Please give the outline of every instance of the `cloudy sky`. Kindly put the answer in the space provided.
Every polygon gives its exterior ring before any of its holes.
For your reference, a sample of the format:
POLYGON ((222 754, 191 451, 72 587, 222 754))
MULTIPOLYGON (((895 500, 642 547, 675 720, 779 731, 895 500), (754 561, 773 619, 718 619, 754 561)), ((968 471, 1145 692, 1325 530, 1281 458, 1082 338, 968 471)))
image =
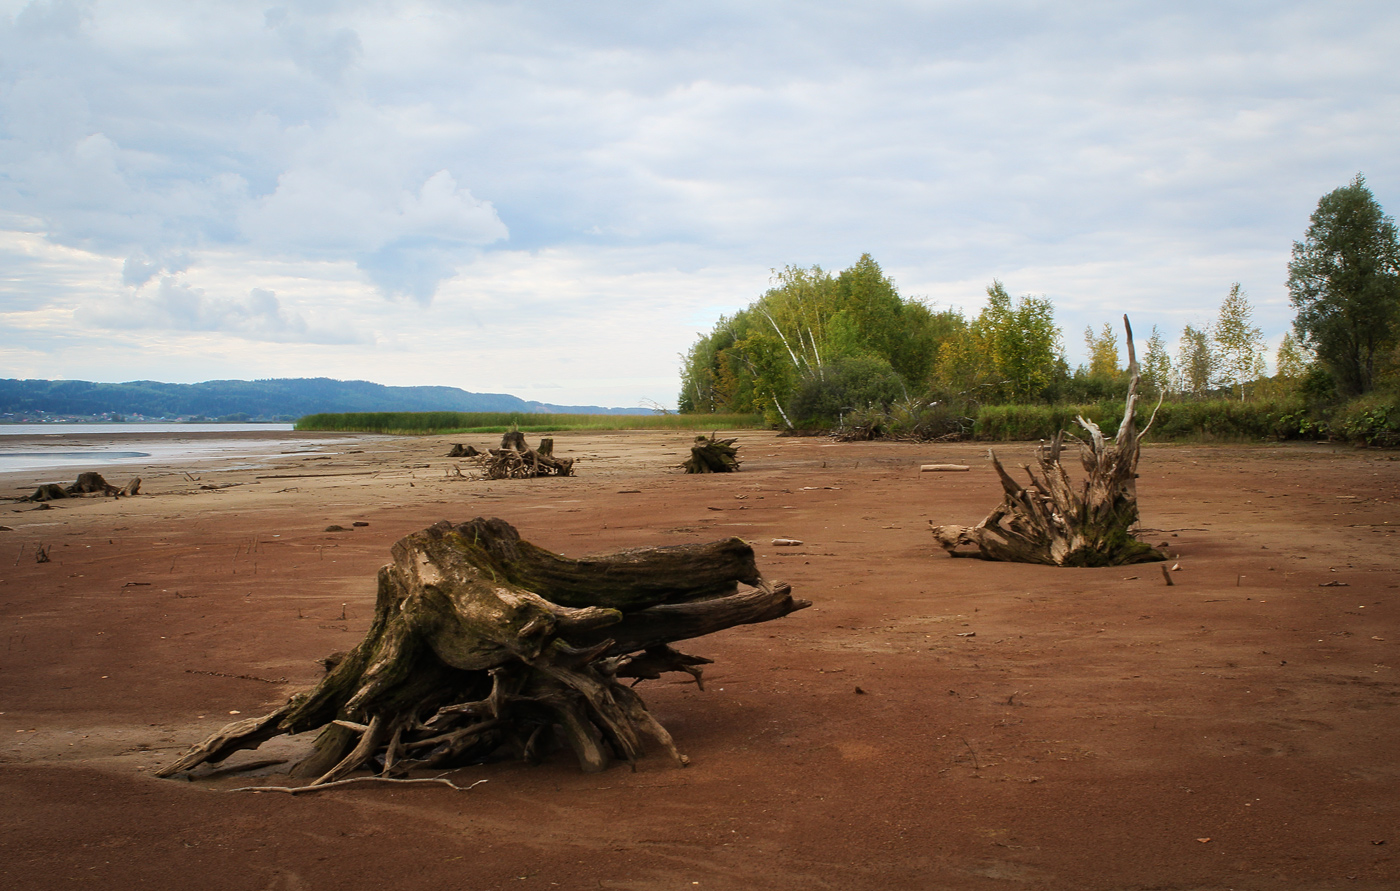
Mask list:
POLYGON ((1320 196, 1361 172, 1390 214, 1400 205, 1400 4, 1381 2, 720 2, 425 2, 310 0, 279 5, 191 0, 0 0, 0 377, 191 381, 224 378, 327 376, 399 385, 440 384, 564 404, 675 405, 680 354, 719 319, 762 294, 775 267, 816 264, 838 271, 869 251, 908 296, 975 314, 990 281, 1053 300, 1072 363, 1083 359, 1083 330, 1131 313, 1138 333, 1210 321, 1234 280, 1242 283, 1271 344, 1290 326, 1285 264, 1320 196))

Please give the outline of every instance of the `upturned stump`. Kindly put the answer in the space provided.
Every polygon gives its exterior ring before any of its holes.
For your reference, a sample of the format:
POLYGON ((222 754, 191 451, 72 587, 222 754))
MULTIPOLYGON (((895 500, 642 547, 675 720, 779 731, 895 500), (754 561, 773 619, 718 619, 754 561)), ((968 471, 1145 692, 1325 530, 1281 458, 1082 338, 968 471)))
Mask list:
POLYGON ((1027 465, 1028 485, 1019 484, 1005 469, 993 451, 988 453, 1003 488, 1003 502, 975 527, 930 524, 934 539, 953 557, 980 557, 988 560, 1084 567, 1120 565, 1166 559, 1163 554, 1137 538, 1132 528, 1139 522, 1136 481, 1141 439, 1153 421, 1137 432, 1135 421, 1139 375, 1130 325, 1126 316, 1130 379, 1124 414, 1115 438, 1108 441, 1095 423, 1080 416, 1075 420, 1088 436, 1084 440, 1061 431, 1048 443, 1042 442, 1035 454, 1039 475, 1027 465), (1077 487, 1060 461, 1066 438, 1077 443, 1086 478, 1077 487))
POLYGON ((328 675, 313 689, 296 695, 275 712, 230 724, 157 773, 169 776, 259 745, 275 736, 321 729, 312 753, 292 769, 292 775, 325 785, 364 767, 386 777, 481 760, 502 750, 535 761, 559 747, 570 748, 584 771, 602 771, 613 758, 634 763, 650 736, 681 765, 687 761, 632 687, 641 680, 676 670, 701 680, 700 666, 711 660, 678 652, 670 644, 734 626, 777 619, 811 604, 792 597, 789 585, 766 583, 757 570, 751 546, 736 538, 704 544, 638 549, 574 560, 534 546, 503 520, 478 518, 458 525, 443 521, 395 543, 392 562, 379 571, 375 616, 363 640, 352 651, 327 658, 328 675))
POLYGON ((691 457, 682 464, 687 474, 737 472, 740 466, 735 445, 736 439, 718 440, 712 432, 710 437, 700 435, 696 437, 691 447, 691 457))

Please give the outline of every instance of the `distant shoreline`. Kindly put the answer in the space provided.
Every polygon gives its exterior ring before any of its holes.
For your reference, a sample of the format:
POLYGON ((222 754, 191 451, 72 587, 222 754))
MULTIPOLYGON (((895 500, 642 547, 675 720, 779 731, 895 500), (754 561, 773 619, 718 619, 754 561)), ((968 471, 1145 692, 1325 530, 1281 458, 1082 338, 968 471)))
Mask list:
MULTIPOLYGON (((0 487, 23 487, 43 482, 72 481, 78 472, 90 470, 122 476, 163 471, 224 469, 282 459, 331 454, 365 442, 385 438, 371 435, 296 431, 289 425, 255 425, 264 429, 200 429, 122 430, 123 424, 108 424, 101 430, 45 430, 35 433, 0 433, 0 487)), ((178 428, 216 426, 245 428, 252 425, 165 425, 178 428)))

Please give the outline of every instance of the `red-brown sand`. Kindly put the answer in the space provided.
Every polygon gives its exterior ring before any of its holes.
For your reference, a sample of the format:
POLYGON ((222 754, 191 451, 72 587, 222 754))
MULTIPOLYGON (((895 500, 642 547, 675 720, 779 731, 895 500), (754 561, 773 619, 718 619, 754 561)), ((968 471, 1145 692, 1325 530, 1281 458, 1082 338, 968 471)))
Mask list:
MULTIPOLYGON (((844 444, 739 431, 740 474, 690 477, 680 472, 690 433, 560 433, 555 453, 578 458, 576 478, 489 482, 456 478, 447 438, 372 440, 330 456, 300 456, 235 471, 144 470, 141 497, 0 504, 0 611, 0 886, 9 889, 635 889, 1366 889, 1400 888, 1400 546, 1400 467, 1395 454, 1326 446, 1146 446, 1138 485, 1145 538, 1171 551, 1172 587, 1155 564, 1084 571, 950 559, 935 548, 927 523, 976 523, 1001 497, 982 445, 844 444), (227 791, 277 779, 285 766, 182 782, 151 775, 227 721, 268 711, 320 677, 319 657, 358 643, 371 615, 375 572, 395 539, 435 522, 499 515, 537 544, 569 555, 740 536, 756 544, 761 569, 815 606, 773 623, 727 630, 685 648, 713 659, 703 693, 681 675, 637 688, 693 764, 682 770, 660 755, 586 776, 564 752, 538 767, 506 762, 460 769, 452 779, 472 787, 358 785, 307 796, 227 791), (969 463, 969 473, 919 473, 921 463, 969 463)), ((304 738, 237 755, 227 765, 298 756, 304 738)), ((1031 444, 998 446, 1008 467, 1030 460, 1031 444)), ((37 480, 9 474, 0 492, 24 495, 37 480)), ((131 472, 95 466, 120 486, 131 472)))

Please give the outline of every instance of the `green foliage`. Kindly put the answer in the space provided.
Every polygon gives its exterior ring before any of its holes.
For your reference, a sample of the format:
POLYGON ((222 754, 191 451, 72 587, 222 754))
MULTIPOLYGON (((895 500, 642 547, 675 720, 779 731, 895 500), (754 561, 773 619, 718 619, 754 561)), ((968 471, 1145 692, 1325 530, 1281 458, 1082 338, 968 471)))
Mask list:
POLYGON ((1400 447, 1400 394, 1373 392, 1350 401, 1336 411, 1331 420, 1331 430, 1333 434, 1353 443, 1391 448, 1400 447))
POLYGON ((804 427, 833 427, 838 425, 846 414, 859 409, 875 409, 883 411, 901 398, 907 398, 907 392, 902 378, 886 359, 870 356, 857 356, 835 360, 822 367, 822 373, 805 376, 792 401, 790 415, 796 425, 804 427))
POLYGON ((1116 378, 1120 372, 1118 341, 1115 330, 1110 323, 1105 323, 1100 333, 1096 336, 1091 327, 1085 328, 1085 340, 1090 361, 1088 368, 1089 375, 1097 377, 1116 378))
POLYGON ((1212 335, 1222 383, 1238 389, 1239 399, 1244 400, 1246 385, 1262 376, 1265 370, 1263 332, 1252 324, 1252 307, 1237 281, 1232 286, 1229 294, 1222 303, 1218 319, 1212 330, 1212 335))
POLYGON ((1033 401, 1045 397, 1063 367, 1060 329, 1054 323, 1053 305, 1047 300, 1023 295, 1015 305, 999 280, 987 288, 988 302, 977 318, 945 343, 935 367, 935 382, 940 388, 963 397, 992 402, 1011 401, 1033 401))
POLYGON ((1394 221, 1384 213, 1359 173, 1350 184, 1323 196, 1313 214, 1304 241, 1294 243, 1288 281, 1291 301, 1297 311, 1294 326, 1301 341, 1314 350, 1320 363, 1326 367, 1343 397, 1359 395, 1372 390, 1396 344, 1400 326, 1400 246, 1394 221))
MULTIPOLYGON (((1233 441, 1279 438, 1297 438, 1305 435, 1304 427, 1316 436, 1320 431, 1308 421, 1303 404, 1296 400, 1238 402, 1226 399, 1163 402, 1159 407, 1154 403, 1140 402, 1134 417, 1140 429, 1145 426, 1156 410, 1156 416, 1148 436, 1148 440, 1233 441)), ((1106 400, 1088 405, 1013 405, 983 406, 977 414, 973 437, 980 440, 1026 441, 1051 438, 1057 431, 1082 432, 1074 420, 1080 415, 1098 424, 1106 435, 1115 435, 1124 410, 1124 401, 1106 400)))
POLYGON ((1155 396, 1171 390, 1173 377, 1173 366, 1166 349, 1165 340, 1159 328, 1154 325, 1147 343, 1147 348, 1141 364, 1140 375, 1141 392, 1145 395, 1155 396))
POLYGON ((870 255, 863 255, 853 266, 834 276, 816 266, 809 268, 788 267, 775 274, 773 287, 747 308, 730 317, 721 318, 712 332, 695 343, 683 358, 682 389, 678 402, 682 412, 761 412, 772 422, 791 427, 802 419, 788 409, 800 392, 819 391, 827 376, 848 361, 860 359, 880 361, 898 376, 902 389, 921 389, 938 356, 942 342, 964 325, 959 313, 935 312, 917 301, 903 299, 870 255))
POLYGON ((296 421, 295 429, 305 431, 361 432, 394 435, 424 435, 470 433, 502 433, 512 430, 533 433, 555 432, 569 430, 673 430, 745 429, 765 426, 762 419, 754 414, 660 415, 616 415, 538 414, 523 412, 366 412, 308 415, 296 421))
POLYGON ((1306 374, 1313 360, 1311 353, 1290 333, 1285 334, 1276 353, 1275 366, 1275 378, 1296 383, 1306 374))
POLYGON ((1177 389, 1181 393, 1199 397, 1204 395, 1215 386, 1218 378, 1220 361, 1212 346, 1212 338, 1208 327, 1199 329, 1187 324, 1183 331, 1179 348, 1177 364, 1177 389))
POLYGON ((840 432, 848 439, 863 440, 885 437, 926 441, 951 437, 961 439, 970 435, 973 427, 973 418, 966 416, 959 410, 945 403, 929 403, 911 399, 901 399, 884 408, 876 406, 857 410, 846 416, 840 432))

